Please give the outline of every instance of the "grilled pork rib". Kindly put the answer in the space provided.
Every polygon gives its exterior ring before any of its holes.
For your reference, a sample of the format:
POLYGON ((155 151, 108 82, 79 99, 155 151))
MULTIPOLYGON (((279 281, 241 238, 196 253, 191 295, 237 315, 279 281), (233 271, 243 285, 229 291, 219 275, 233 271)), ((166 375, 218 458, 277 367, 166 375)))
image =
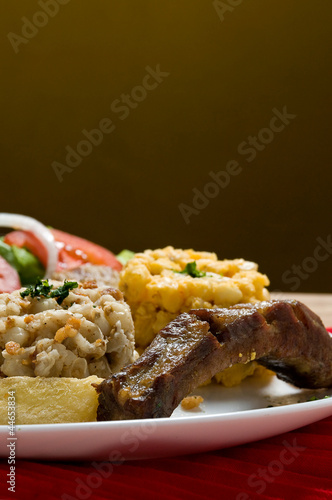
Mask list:
POLYGON ((148 348, 138 360, 103 382, 96 388, 99 395, 97 420, 114 420, 169 417, 182 399, 198 386, 217 373, 237 363, 246 363, 254 359, 259 363, 276 372, 278 377, 299 387, 311 388, 332 387, 332 339, 318 316, 300 302, 291 300, 261 302, 254 305, 244 304, 222 309, 199 309, 182 314, 160 331, 148 348))

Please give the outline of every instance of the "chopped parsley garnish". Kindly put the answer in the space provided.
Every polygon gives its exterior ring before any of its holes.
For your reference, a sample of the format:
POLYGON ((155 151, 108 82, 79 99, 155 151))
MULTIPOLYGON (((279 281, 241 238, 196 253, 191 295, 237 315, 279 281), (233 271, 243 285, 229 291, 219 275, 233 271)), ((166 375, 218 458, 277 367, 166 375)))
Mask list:
POLYGON ((22 298, 29 296, 32 298, 38 297, 53 298, 57 301, 59 305, 61 304, 66 297, 68 297, 70 290, 78 287, 78 283, 73 281, 64 281, 64 284, 54 289, 52 284, 49 284, 48 280, 42 280, 39 278, 35 285, 30 285, 20 294, 22 298))
POLYGON ((73 282, 67 281, 65 280, 63 285, 58 287, 57 289, 53 290, 49 293, 51 298, 55 298, 59 305, 60 304, 61 304, 63 300, 67 297, 68 297, 70 291, 73 289, 78 287, 78 283, 77 282, 73 282))
POLYGON ((38 278, 35 285, 30 285, 20 294, 22 298, 24 298, 30 295, 32 299, 33 298, 42 296, 47 297, 48 297, 50 292, 53 287, 54 286, 49 284, 48 280, 42 280, 38 278))
POLYGON ((183 271, 173 271, 180 274, 186 274, 194 278, 206 277, 206 272, 200 271, 197 268, 196 260, 192 262, 188 263, 185 267, 183 271))

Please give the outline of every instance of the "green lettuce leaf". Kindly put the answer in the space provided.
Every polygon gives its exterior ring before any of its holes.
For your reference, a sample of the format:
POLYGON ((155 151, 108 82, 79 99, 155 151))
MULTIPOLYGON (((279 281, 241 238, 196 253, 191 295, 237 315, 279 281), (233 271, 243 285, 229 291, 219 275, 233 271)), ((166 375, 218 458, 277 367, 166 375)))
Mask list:
POLYGON ((16 269, 20 277, 22 286, 26 286, 35 283, 37 279, 44 276, 45 270, 38 258, 33 255, 30 251, 24 248, 20 248, 14 245, 13 246, 7 245, 0 237, 0 254, 10 265, 16 269))
POLYGON ((117 256, 116 254, 116 258, 120 261, 122 265, 124 265, 130 260, 134 257, 135 253, 129 250, 125 249, 124 248, 117 256))

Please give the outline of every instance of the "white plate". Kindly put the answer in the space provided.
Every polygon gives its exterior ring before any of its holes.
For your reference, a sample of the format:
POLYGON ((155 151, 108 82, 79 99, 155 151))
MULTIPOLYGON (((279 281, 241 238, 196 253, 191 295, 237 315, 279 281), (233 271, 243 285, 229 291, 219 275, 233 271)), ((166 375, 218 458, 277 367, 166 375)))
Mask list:
MULTIPOLYGON (((251 377, 235 388, 225 388, 214 384, 194 391, 205 398, 199 410, 187 411, 177 408, 170 419, 157 419, 68 424, 38 425, 16 426, 16 458, 58 460, 104 460, 121 461, 125 459, 142 459, 194 453, 242 444, 272 436, 298 428, 326 417, 332 414, 332 397, 323 399, 325 395, 332 395, 332 390, 300 390, 273 377, 267 380, 251 377), (313 397, 318 400, 309 401, 313 397)), ((7 445, 10 439, 7 426, 0 426, 0 456, 6 458, 9 452, 7 445)))

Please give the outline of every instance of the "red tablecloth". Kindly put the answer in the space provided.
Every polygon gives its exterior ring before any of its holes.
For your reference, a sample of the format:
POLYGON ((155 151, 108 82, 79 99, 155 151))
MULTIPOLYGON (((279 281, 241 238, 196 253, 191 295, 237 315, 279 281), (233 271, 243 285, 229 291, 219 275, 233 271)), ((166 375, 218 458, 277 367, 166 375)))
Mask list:
POLYGON ((194 500, 209 499, 243 500, 254 499, 304 499, 308 500, 325 499, 332 499, 332 416, 326 419, 288 433, 245 445, 201 454, 172 458, 131 462, 115 465, 107 463, 100 464, 99 472, 89 463, 50 463, 19 460, 16 465, 16 493, 8 492, 6 483, 9 470, 7 461, 2 462, 0 468, 0 499, 49 500, 86 500, 122 499, 149 500, 190 499, 194 500))

